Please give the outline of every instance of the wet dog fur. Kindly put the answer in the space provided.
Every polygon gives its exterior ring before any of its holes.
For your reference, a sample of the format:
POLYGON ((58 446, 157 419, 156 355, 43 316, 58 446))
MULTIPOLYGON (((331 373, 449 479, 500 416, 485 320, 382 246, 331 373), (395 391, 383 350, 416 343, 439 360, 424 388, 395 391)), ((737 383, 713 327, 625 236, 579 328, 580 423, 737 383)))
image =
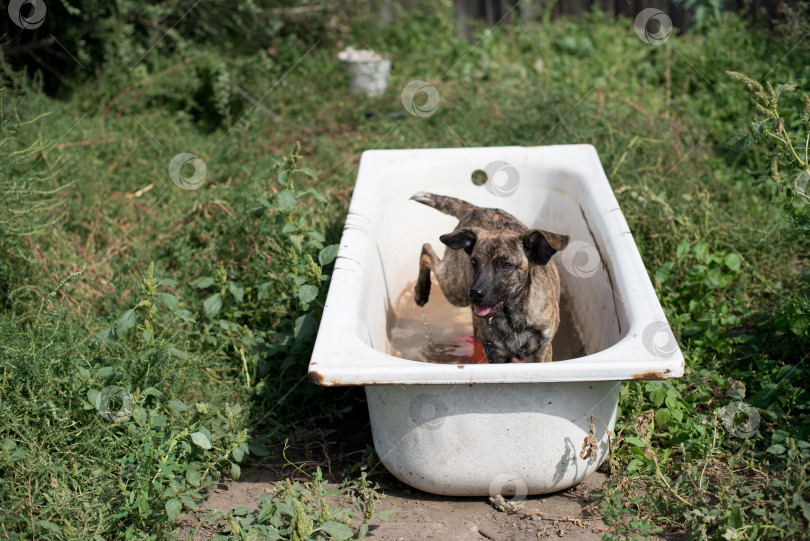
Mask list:
POLYGON ((490 363, 521 362, 548 362, 552 360, 552 340, 559 326, 559 308, 560 288, 558 271, 551 257, 569 243, 568 236, 535 229, 531 230, 509 213, 499 209, 481 208, 456 198, 423 192, 412 195, 411 199, 458 218, 460 223, 453 231, 439 237, 448 248, 443 259, 439 258, 429 243, 423 245, 419 263, 419 273, 415 288, 415 301, 420 307, 429 301, 432 271, 448 301, 456 306, 471 306, 475 340, 481 343, 490 363))

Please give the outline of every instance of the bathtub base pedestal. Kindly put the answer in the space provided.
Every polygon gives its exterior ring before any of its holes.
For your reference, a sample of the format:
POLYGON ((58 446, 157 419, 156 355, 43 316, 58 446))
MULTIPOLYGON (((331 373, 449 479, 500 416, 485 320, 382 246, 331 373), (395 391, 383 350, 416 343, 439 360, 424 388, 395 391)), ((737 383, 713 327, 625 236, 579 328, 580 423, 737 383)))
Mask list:
POLYGON ((590 430, 591 416, 599 417, 612 431, 615 421, 620 383, 606 382, 457 385, 366 386, 375 449, 385 467, 402 482, 427 492, 450 496, 493 496, 497 494, 518 498, 528 495, 556 492, 573 486, 595 471, 608 455, 608 438, 603 424, 594 419, 598 448, 595 455, 586 459, 579 458, 583 443, 590 430))

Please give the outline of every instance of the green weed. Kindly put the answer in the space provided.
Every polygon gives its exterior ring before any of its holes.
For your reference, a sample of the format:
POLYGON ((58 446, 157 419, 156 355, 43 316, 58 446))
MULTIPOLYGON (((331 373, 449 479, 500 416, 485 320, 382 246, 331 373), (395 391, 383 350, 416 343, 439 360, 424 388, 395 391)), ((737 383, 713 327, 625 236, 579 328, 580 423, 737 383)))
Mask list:
MULTIPOLYGON (((319 467, 306 483, 286 481, 277 483, 260 498, 258 512, 250 513, 247 508, 236 508, 227 513, 214 513, 205 518, 208 524, 219 525, 226 534, 214 538, 221 541, 230 540, 255 539, 313 541, 363 539, 367 533, 369 520, 375 515, 375 501, 383 496, 376 491, 380 488, 369 483, 364 474, 357 481, 346 481, 340 488, 328 489, 319 467), (336 507, 329 503, 340 497, 336 507)), ((387 520, 386 513, 376 512, 377 517, 387 520)))

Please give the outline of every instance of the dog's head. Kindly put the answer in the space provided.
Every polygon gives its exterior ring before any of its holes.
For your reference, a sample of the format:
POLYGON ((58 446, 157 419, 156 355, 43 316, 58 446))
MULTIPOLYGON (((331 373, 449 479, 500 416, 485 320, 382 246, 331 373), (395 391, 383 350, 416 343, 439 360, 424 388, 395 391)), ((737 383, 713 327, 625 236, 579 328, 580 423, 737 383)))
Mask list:
POLYGON ((440 240, 451 249, 463 250, 469 255, 473 271, 473 281, 468 293, 475 313, 479 317, 486 317, 498 311, 511 300, 520 297, 528 283, 532 265, 546 265, 557 251, 563 250, 570 240, 568 236, 534 229, 524 233, 509 231, 490 231, 477 228, 461 228, 441 236, 440 240))

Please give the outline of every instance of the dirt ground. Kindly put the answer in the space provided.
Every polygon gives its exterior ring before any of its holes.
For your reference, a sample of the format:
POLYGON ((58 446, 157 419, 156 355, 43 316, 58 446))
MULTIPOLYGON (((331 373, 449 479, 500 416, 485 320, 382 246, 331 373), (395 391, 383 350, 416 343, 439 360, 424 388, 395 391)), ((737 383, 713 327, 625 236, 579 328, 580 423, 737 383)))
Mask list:
POLYGON ((601 539, 601 533, 608 531, 603 522, 584 513, 584 508, 593 500, 588 496, 605 478, 598 472, 575 488, 545 497, 532 497, 523 502, 522 511, 526 514, 510 514, 496 509, 484 498, 455 498, 435 496, 401 485, 387 492, 387 498, 380 503, 381 508, 393 509, 391 519, 388 523, 372 522, 376 528, 370 529, 369 539, 392 540, 441 539, 468 541, 490 540, 495 541, 525 541, 562 535, 569 539, 585 541, 601 539))
MULTIPOLYGON (((384 522, 375 517, 370 524, 368 539, 400 541, 439 539, 466 541, 522 541, 561 537, 573 541, 597 540, 610 531, 598 516, 589 512, 594 500, 592 496, 607 478, 604 474, 597 472, 575 487, 553 494, 527 498, 518 514, 497 510, 486 497, 448 497, 434 495, 409 487, 385 472, 369 478, 382 486, 385 498, 376 503, 376 510, 390 510, 390 520, 384 522)), ((331 489, 352 468, 357 469, 372 442, 367 413, 363 412, 343 420, 339 429, 309 429, 292 436, 286 455, 288 459, 309 472, 319 465, 331 489)), ((270 449, 272 456, 261 465, 253 469, 243 466, 243 475, 238 481, 226 480, 208 491, 209 497, 196 514, 185 515, 177 532, 179 539, 207 540, 221 533, 199 522, 210 511, 226 512, 239 507, 246 507, 254 512, 262 494, 276 482, 287 478, 305 480, 303 476, 282 458, 282 445, 270 449)), ((358 477, 356 472, 349 477, 358 477)))
MULTIPOLYGON (((485 498, 464 498, 436 496, 409 487, 397 481, 389 484, 385 491, 386 498, 377 502, 377 510, 391 510, 390 521, 384 522, 374 518, 367 539, 403 541, 436 539, 466 541, 523 541, 561 537, 573 541, 600 540, 602 534, 609 531, 601 520, 585 513, 585 508, 593 501, 589 494, 598 489, 606 477, 600 473, 595 473, 578 486, 552 495, 529 497, 523 504, 523 514, 512 514, 495 509, 485 498)), ((219 484, 203 507, 210 510, 227 511, 244 505, 252 511, 257 510, 257 501, 268 486, 278 479, 273 470, 264 468, 256 470, 238 481, 219 484)), ((219 532, 203 527, 192 529, 187 527, 196 522, 193 517, 186 517, 187 526, 179 537, 190 534, 190 540, 208 540, 219 532)), ((338 486, 330 483, 329 489, 338 486)))

